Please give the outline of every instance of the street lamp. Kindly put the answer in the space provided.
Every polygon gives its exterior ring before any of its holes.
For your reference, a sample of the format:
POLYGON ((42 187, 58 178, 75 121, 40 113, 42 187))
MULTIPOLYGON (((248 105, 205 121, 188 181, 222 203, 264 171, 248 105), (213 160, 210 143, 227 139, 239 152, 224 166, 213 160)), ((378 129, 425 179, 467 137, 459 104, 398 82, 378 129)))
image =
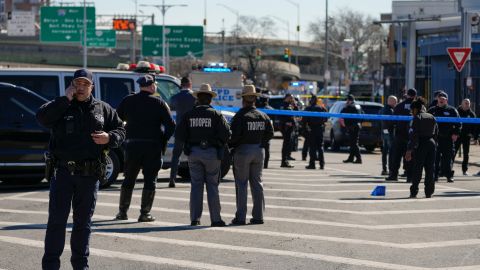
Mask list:
POLYGON ((218 3, 217 4, 218 6, 222 6, 223 7, 232 13, 236 15, 236 22, 235 41, 234 54, 237 54, 238 37, 239 25, 239 21, 240 15, 239 11, 228 6, 224 4, 218 3))
POLYGON ((166 12, 169 8, 176 7, 185 7, 189 5, 183 4, 177 4, 167 5, 165 4, 165 0, 162 0, 162 4, 161 5, 157 5, 149 4, 150 5, 143 4, 139 6, 150 7, 154 7, 160 10, 162 14, 162 63, 165 67, 168 70, 166 62, 166 44, 165 23, 165 16, 166 12))
POLYGON ((291 0, 284 0, 286 1, 293 5, 297 8, 297 44, 296 62, 296 64, 298 67, 298 51, 300 47, 300 4, 291 0))

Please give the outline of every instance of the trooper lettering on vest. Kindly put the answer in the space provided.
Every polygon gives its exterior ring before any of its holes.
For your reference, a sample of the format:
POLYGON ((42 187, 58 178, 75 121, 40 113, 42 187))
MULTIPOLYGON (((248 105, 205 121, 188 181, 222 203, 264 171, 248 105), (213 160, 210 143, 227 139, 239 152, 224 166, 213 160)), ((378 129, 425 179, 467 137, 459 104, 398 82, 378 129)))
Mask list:
POLYGON ((265 122, 247 122, 248 131, 261 131, 265 130, 265 122))
POLYGON ((206 128, 204 127, 211 128, 212 126, 212 119, 210 118, 193 118, 188 120, 190 120, 190 127, 193 128, 206 128))

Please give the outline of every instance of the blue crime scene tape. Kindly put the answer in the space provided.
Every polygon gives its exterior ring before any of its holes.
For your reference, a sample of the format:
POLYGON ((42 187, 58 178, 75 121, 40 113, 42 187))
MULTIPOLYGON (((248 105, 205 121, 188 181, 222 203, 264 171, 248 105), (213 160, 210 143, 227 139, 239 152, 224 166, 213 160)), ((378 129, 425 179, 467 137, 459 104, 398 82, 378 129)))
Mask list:
MULTIPOLYGON (((274 110, 258 109, 263 112, 269 115, 273 115, 305 117, 315 117, 334 118, 355 119, 368 120, 391 121, 411 121, 413 116, 384 115, 370 114, 353 114, 337 113, 319 112, 301 111, 279 110, 274 110)), ((437 123, 461 123, 476 124, 480 124, 480 118, 468 118, 446 117, 436 117, 437 123)), ((241 108, 235 107, 214 106, 215 109, 225 111, 236 112, 241 108)))

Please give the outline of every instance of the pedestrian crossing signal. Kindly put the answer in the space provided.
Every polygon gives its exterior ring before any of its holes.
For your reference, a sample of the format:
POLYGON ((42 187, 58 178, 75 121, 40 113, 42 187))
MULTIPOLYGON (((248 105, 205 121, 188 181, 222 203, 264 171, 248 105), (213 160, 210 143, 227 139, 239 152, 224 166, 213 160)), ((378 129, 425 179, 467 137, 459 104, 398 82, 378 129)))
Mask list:
POLYGON ((371 196, 385 196, 386 194, 386 186, 376 186, 373 191, 372 190, 371 196))

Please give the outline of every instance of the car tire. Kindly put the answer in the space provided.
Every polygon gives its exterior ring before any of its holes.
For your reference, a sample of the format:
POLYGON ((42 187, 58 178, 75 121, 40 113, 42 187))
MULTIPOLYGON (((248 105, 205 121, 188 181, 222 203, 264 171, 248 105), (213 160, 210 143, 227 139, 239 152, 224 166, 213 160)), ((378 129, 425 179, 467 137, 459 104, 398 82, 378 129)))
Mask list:
POLYGON ((221 179, 223 179, 228 173, 230 169, 232 162, 232 156, 231 156, 229 151, 225 147, 224 153, 224 157, 221 163, 221 179))
POLYGON ((338 152, 340 150, 340 146, 336 140, 335 139, 335 135, 334 137, 333 130, 330 135, 330 149, 335 152, 338 152))
POLYGON ((107 182, 100 186, 101 189, 106 188, 111 186, 117 179, 118 175, 120 171, 120 161, 118 156, 114 151, 110 151, 106 158, 106 164, 107 162, 106 169, 107 182))
POLYGON ((364 146, 367 152, 373 152, 375 149, 375 145, 368 145, 364 146))

